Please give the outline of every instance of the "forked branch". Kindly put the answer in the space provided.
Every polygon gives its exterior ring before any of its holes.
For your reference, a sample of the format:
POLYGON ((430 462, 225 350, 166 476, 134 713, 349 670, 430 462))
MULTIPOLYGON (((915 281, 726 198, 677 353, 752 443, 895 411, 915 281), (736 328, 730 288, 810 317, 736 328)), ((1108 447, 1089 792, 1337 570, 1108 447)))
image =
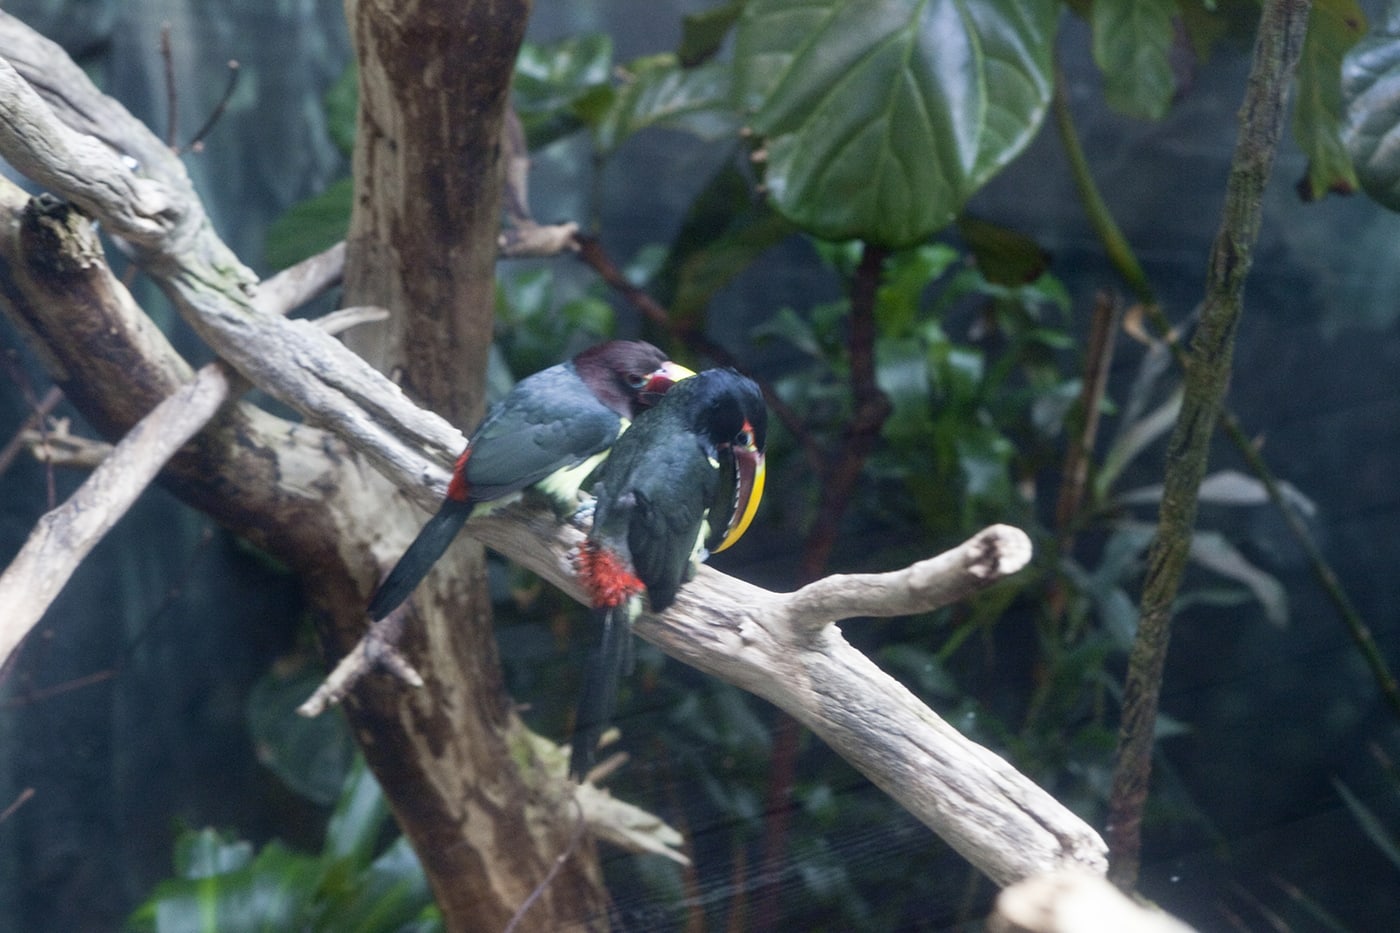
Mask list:
MULTIPOLYGON (((775 594, 706 568, 684 589, 670 612, 640 618, 636 632, 683 661, 777 703, 815 732, 1000 884, 1074 864, 1102 874, 1105 869, 1104 844, 1095 832, 999 756, 967 739, 845 641, 832 620, 851 614, 899 614, 957 597, 1021 566, 1029 554, 1023 534, 996 526, 945 556, 890 575, 831 578, 793 594, 775 594)), ((256 284, 216 236, 188 190, 188 180, 162 147, 138 143, 149 159, 140 177, 129 172, 114 150, 61 124, 13 68, 0 61, 0 154, 137 245, 138 257, 208 344, 242 376, 340 438, 414 500, 430 508, 439 500, 462 435, 442 420, 409 404, 397 387, 311 324, 288 322, 259 305, 256 284), (96 177, 113 183, 94 190, 96 177)), ((473 536, 579 597, 567 556, 581 534, 544 513, 513 507, 471 523, 473 536)), ((79 73, 65 105, 111 106, 79 73)), ((19 25, 0 13, 0 54, 6 53, 19 25)))

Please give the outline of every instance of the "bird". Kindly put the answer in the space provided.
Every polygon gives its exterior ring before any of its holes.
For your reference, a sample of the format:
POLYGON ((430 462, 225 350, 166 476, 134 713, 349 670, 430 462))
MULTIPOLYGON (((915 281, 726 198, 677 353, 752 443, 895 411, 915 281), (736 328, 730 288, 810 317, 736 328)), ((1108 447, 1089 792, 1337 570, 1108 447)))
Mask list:
POLYGON ((735 543, 747 530, 761 501, 765 477, 764 453, 768 415, 758 384, 731 369, 710 369, 675 384, 658 404, 640 415, 585 485, 591 493, 592 526, 572 555, 575 573, 601 631, 601 641, 585 672, 570 755, 569 775, 580 782, 593 765, 597 741, 613 715, 620 678, 631 664, 631 626, 646 600, 653 612, 665 611, 708 553, 722 551, 735 543))
POLYGON ((669 360, 663 351, 644 341, 615 340, 592 346, 568 360, 524 378, 485 414, 455 463, 444 500, 372 596, 366 611, 372 621, 379 621, 405 601, 445 551, 473 512, 509 501, 528 487, 543 493, 563 515, 577 508, 579 486, 637 415, 660 399, 675 382, 693 375, 689 369, 669 360))

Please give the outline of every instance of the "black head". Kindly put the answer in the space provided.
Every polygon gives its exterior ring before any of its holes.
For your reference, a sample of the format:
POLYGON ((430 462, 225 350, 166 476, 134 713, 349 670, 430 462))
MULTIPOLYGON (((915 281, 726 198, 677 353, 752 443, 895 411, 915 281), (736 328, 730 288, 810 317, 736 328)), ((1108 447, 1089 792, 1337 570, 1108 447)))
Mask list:
POLYGON ((704 437, 717 449, 736 448, 762 453, 766 442, 767 411, 761 391, 755 382, 731 369, 709 369, 684 382, 692 430, 704 437))
POLYGON ((653 404, 676 382, 690 375, 689 370, 669 361, 663 351, 645 341, 611 341, 586 349, 572 359, 577 375, 601 402, 623 418, 634 419, 639 411, 653 404))
POLYGON ((709 506, 711 534, 705 545, 714 552, 723 550, 741 538, 754 517, 763 493, 765 481, 764 451, 766 442, 767 411, 760 388, 751 380, 730 369, 706 370, 681 384, 673 394, 680 394, 691 417, 691 429, 706 440, 720 471, 720 480, 715 500, 709 506))

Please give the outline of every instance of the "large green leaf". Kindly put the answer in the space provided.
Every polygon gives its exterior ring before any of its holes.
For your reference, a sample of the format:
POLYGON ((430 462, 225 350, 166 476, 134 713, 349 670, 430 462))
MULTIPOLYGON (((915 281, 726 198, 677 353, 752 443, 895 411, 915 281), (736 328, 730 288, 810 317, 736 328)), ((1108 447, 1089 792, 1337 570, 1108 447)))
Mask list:
POLYGON ((681 62, 689 68, 712 59, 719 51, 742 11, 744 5, 743 0, 730 0, 720 5, 685 15, 682 19, 682 39, 677 52, 681 62))
POLYGON ((602 113, 594 130, 599 150, 608 153, 630 135, 642 129, 657 126, 687 131, 703 139, 715 139, 733 135, 738 128, 731 106, 730 69, 716 62, 692 68, 683 67, 676 55, 667 53, 639 59, 628 66, 626 78, 602 113))
POLYGON ((332 805, 339 796, 354 757, 354 744, 344 719, 338 711, 310 718, 296 714, 295 709, 315 688, 323 678, 323 674, 307 669, 289 671, 275 666, 252 687, 246 707, 246 718, 259 760, 293 790, 319 804, 332 805))
POLYGON ((1376 29, 1344 56, 1342 68, 1342 91, 1347 110, 1343 141, 1364 191, 1379 203, 1392 210, 1400 210, 1400 21, 1391 21, 1382 29, 1376 29))
POLYGON ((602 34, 584 34, 545 44, 524 42, 517 59, 512 86, 514 105, 525 130, 530 150, 538 149, 591 123, 596 114, 611 98, 610 80, 613 50, 611 38, 602 34))
POLYGON ((666 262, 651 284, 659 300, 669 309, 673 320, 686 326, 703 326, 706 312, 714 295, 750 266, 764 252, 794 232, 791 224, 753 196, 751 179, 731 162, 726 162, 693 201, 666 256, 666 262))
POLYGON ((1051 92, 1051 57, 1059 6, 1050 0, 997 4, 959 0, 888 0, 879 4, 828 0, 752 0, 740 20, 735 59, 737 99, 766 148, 765 182, 777 210, 810 232, 828 239, 858 238, 892 247, 919 241, 949 223, 974 192, 1027 145, 1044 116, 1051 92))
POLYGON ((1093 56, 1104 77, 1105 99, 1111 107, 1131 116, 1153 119, 1163 116, 1175 93, 1176 83, 1169 57, 1176 33, 1173 19, 1176 9, 1175 0, 1094 0, 1090 15, 1093 37, 1093 56))
POLYGON ((1342 141, 1340 129, 1343 109, 1341 83, 1343 58, 1365 31, 1367 20, 1355 0, 1317 0, 1310 13, 1309 26, 1298 69, 1298 85, 1294 108, 1293 130, 1295 139, 1308 158, 1307 173, 1298 186, 1304 199, 1315 200, 1330 192, 1349 194, 1356 189, 1359 181, 1342 141))
POLYGON ((389 821, 388 807, 362 759, 357 759, 346 780, 319 857, 291 851, 275 839, 255 853, 252 843, 209 829, 187 832, 176 843, 176 877, 162 881, 128 919, 127 929, 144 933, 230 933, 301 930, 323 933, 438 933, 443 927, 420 864, 402 836, 376 854, 389 821))

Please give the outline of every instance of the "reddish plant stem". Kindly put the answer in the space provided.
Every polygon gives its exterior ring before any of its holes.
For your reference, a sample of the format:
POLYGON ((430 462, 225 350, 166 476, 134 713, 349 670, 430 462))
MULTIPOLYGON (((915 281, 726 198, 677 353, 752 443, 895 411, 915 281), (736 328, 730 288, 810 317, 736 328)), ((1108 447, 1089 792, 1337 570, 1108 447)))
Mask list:
MULTIPOLYGON (((743 370, 729 351, 692 325, 674 321, 666 308, 643 289, 630 282, 612 260, 597 237, 580 234, 576 236, 577 256, 640 313, 648 323, 659 328, 692 352, 707 357, 719 365, 743 370)), ((746 373, 758 382, 770 410, 789 432, 807 459, 809 468, 820 473, 825 462, 824 453, 798 414, 779 396, 770 383, 750 373, 746 373)))
MULTIPOLYGON (((848 344, 852 415, 836 451, 825 451, 797 413, 779 397, 770 384, 758 379, 770 409, 792 435, 819 481, 821 491, 816 516, 807 536, 799 568, 799 586, 824 575, 846 510, 892 406, 877 384, 875 354, 877 330, 874 308, 887 250, 867 243, 851 284, 851 309, 848 344)), ((802 727, 785 713, 775 713, 769 783, 765 800, 767 817, 759 886, 750 929, 769 930, 777 928, 779 910, 777 878, 786 855, 790 821, 790 802, 802 727)), ((735 366, 734 356, 694 326, 672 320, 666 308, 624 276, 595 236, 577 235, 577 256, 645 318, 690 350, 723 365, 735 366)))
MULTIPOLYGON (((851 308, 848 341, 852 416, 839 445, 817 474, 821 484, 819 507, 805 542, 799 573, 799 586, 819 578, 825 573, 843 518, 868 459, 876 445, 892 406, 876 382, 875 346, 877 333, 875 307, 886 250, 866 243, 851 286, 851 308)), ((791 796, 802 732, 801 726, 784 712, 775 713, 769 780, 765 798, 766 819, 763 858, 760 877, 766 881, 755 900, 755 930, 776 930, 779 914, 779 870, 787 854, 791 815, 791 796)))

